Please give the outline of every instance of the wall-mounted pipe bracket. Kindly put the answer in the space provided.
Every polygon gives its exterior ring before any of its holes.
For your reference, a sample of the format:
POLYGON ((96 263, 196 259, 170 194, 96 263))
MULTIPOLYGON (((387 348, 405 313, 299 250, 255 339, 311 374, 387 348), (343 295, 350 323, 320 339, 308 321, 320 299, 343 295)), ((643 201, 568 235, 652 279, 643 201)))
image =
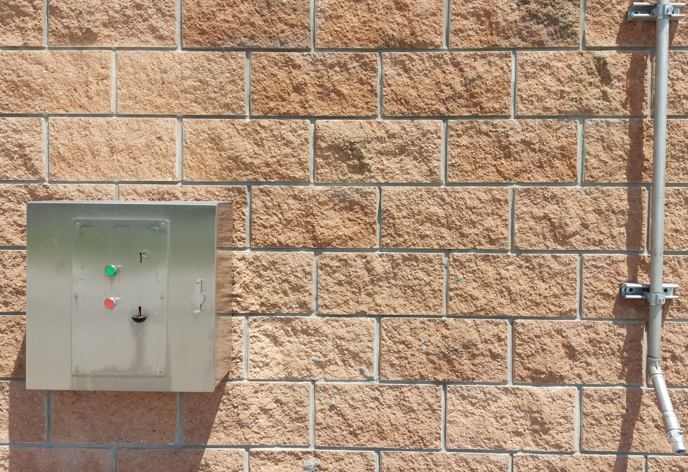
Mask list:
POLYGON ((685 18, 684 10, 685 8, 685 3, 673 3, 659 6, 655 3, 648 3, 634 2, 629 8, 627 17, 629 21, 655 21, 658 19, 666 18, 672 21, 679 21, 685 18))
POLYGON ((647 299, 651 305, 659 304, 661 305, 665 303, 665 299, 678 299, 678 295, 674 291, 680 287, 676 284, 672 283, 663 283, 663 292, 655 293, 650 291, 650 284, 630 283, 621 283, 621 297, 625 299, 647 299))

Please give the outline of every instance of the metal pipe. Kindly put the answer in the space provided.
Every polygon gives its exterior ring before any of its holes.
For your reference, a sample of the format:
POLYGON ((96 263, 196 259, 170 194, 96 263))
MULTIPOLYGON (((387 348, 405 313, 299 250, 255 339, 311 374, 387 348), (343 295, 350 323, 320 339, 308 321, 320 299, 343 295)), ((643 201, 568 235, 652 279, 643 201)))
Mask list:
POLYGON ((652 197, 650 289, 648 296, 649 308, 648 355, 647 363, 649 372, 659 403, 668 437, 676 453, 686 453, 683 435, 677 416, 674 411, 661 367, 661 345, 662 307, 665 302, 663 284, 664 209, 665 205, 665 169, 666 147, 669 30, 671 10, 670 0, 658 0, 657 6, 656 35, 656 53, 654 127, 654 151, 652 197))

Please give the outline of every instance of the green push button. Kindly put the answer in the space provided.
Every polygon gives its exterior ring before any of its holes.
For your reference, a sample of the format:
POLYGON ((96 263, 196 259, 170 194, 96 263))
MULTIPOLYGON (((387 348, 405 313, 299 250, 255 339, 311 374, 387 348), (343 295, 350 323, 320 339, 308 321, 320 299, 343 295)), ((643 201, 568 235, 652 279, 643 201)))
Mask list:
POLYGON ((105 272, 108 276, 112 276, 116 274, 117 272, 117 270, 116 266, 112 265, 109 265, 105 267, 105 272))

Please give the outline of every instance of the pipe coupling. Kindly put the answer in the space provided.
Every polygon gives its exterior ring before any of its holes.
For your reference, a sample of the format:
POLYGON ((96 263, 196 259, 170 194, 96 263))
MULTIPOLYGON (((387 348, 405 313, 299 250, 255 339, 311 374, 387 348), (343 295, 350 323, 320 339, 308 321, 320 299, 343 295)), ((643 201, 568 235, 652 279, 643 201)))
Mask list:
POLYGON ((647 295, 647 300, 650 305, 664 305, 665 303, 665 293, 663 292, 649 292, 647 295))
POLYGON ((686 450, 683 433, 680 429, 676 430, 671 430, 667 432, 667 436, 673 447, 674 453, 682 454, 686 452, 686 450))
POLYGON ((649 375, 651 379, 658 375, 663 375, 661 364, 661 359, 652 358, 648 357, 647 359, 648 363, 648 369, 649 375))

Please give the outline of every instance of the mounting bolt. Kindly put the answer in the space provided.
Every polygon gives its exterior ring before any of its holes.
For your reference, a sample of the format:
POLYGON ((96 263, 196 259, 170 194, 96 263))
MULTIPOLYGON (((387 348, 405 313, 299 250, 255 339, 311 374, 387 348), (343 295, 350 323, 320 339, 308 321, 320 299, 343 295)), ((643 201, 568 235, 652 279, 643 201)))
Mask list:
POLYGON ((79 368, 77 366, 75 369, 75 372, 79 372, 79 368))

